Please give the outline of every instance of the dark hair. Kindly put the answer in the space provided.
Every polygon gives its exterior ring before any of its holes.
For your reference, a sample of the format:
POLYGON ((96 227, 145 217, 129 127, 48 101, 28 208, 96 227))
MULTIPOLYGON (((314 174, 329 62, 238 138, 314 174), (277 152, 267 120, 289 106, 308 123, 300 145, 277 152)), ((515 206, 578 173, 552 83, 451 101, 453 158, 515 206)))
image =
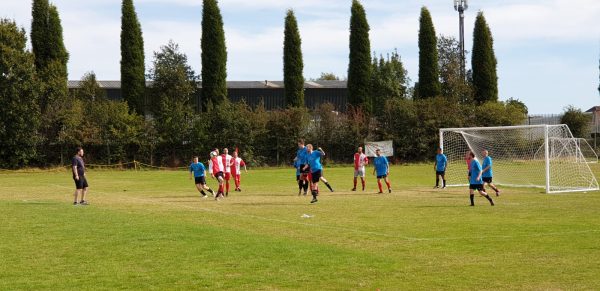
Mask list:
POLYGON ((197 156, 193 156, 193 160, 194 159, 200 158, 197 156))
POLYGON ((473 151, 470 151, 469 153, 471 158, 475 158, 475 153, 474 155, 473 151))
POLYGON ((83 149, 82 147, 77 147, 75 153, 77 153, 83 149))
POLYGON ((305 140, 301 138, 300 139, 299 138, 297 142, 304 145, 305 144, 305 140))

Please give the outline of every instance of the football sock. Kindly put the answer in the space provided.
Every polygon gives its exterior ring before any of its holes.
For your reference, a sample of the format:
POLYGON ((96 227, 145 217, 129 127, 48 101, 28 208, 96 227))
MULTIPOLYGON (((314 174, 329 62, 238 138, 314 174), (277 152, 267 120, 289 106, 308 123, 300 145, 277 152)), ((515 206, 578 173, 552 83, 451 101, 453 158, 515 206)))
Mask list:
POLYGON ((362 189, 364 192, 365 188, 365 181, 363 181, 365 180, 361 181, 362 185, 362 189))
POLYGON ((303 186, 304 192, 307 192, 309 184, 307 181, 305 181, 303 186))
POLYGON ((203 189, 202 191, 201 189, 200 193, 204 196, 206 196, 206 194, 203 189))
POLYGON ((382 185, 381 181, 377 180, 379 181, 376 183, 378 183, 378 187, 380 192, 384 192, 382 190, 382 185))
POLYGON ((485 195, 486 199, 487 199, 493 207, 494 203, 492 199, 489 195, 485 195))
POLYGON ((334 191, 328 182, 324 182, 325 184, 331 192, 335 192, 334 191))
POLYGON ((299 180, 298 183, 299 190, 302 190, 303 188, 303 183, 304 185, 303 180, 299 180))
POLYGON ((446 187, 446 181, 447 180, 443 179, 443 187, 446 187))
POLYGON ((434 186, 439 187, 439 179, 440 178, 436 177, 436 185, 434 186))
POLYGON ((353 185, 354 185, 353 189, 356 189, 357 183, 357 178, 355 177, 353 181, 353 185))
POLYGON ((474 194, 470 194, 470 198, 471 206, 474 206, 474 194))
POLYGON ((391 189, 391 185, 390 182, 386 181, 387 188, 390 189, 391 189))
POLYGON ((209 188, 208 191, 212 194, 214 195, 214 191, 213 190, 209 188))
POLYGON ((226 192, 228 193, 230 188, 230 184, 228 180, 226 183, 226 192))

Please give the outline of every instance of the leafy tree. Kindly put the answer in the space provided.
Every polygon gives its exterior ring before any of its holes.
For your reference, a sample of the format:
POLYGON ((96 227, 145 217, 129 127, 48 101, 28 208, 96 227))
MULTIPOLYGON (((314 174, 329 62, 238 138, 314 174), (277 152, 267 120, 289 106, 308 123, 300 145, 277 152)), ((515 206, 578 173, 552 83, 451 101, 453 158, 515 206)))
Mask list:
POLYGON ((419 39, 418 43, 419 49, 419 59, 418 88, 417 90, 419 95, 415 97, 423 99, 439 96, 441 92, 439 78, 438 56, 436 35, 432 19, 429 11, 426 7, 422 7, 421 11, 420 20, 419 39))
POLYGON ((378 115, 382 113, 387 99, 406 98, 409 79, 407 76, 407 72, 404 67, 399 54, 395 50, 391 55, 386 58, 382 56, 373 58, 372 69, 373 73, 371 83, 371 95, 373 99, 373 106, 374 112, 378 115))
POLYGON ((364 107, 369 113, 371 110, 371 98, 369 94, 371 87, 370 83, 372 74, 371 55, 369 32, 370 28, 366 17, 366 13, 364 8, 358 0, 353 0, 351 9, 350 32, 350 49, 348 75, 348 100, 350 105, 364 107))
POLYGON ((505 102, 507 107, 512 107, 520 111, 525 115, 529 114, 528 113, 528 108, 525 103, 519 100, 520 99, 513 98, 511 97, 505 102))
POLYGON ((472 73, 474 92, 474 99, 479 103, 484 103, 488 101, 498 101, 497 62, 493 47, 493 38, 489 27, 482 12, 479 12, 476 18, 473 37, 472 68, 472 73))
POLYGON ((26 44, 26 35, 24 29, 18 28, 14 21, 6 19, 0 19, 0 168, 15 168, 25 166, 37 157, 36 147, 39 142, 37 130, 40 124, 40 116, 38 104, 39 92, 39 86, 36 76, 33 54, 25 50, 26 44))
POLYGON ((227 76, 226 66, 227 60, 227 55, 222 17, 216 0, 203 0, 202 31, 201 46, 202 72, 201 70, 202 88, 202 99, 203 111, 209 107, 220 103, 227 98, 227 86, 226 82, 227 76))
POLYGON ((561 118, 561 123, 567 125, 570 129, 574 137, 582 138, 586 138, 589 133, 589 128, 591 119, 584 113, 578 108, 570 105, 565 108, 563 116, 561 118))
POLYGON ((285 100, 287 107, 299 107, 304 106, 304 88, 303 63, 301 45, 301 40, 297 22, 294 12, 290 9, 287 13, 285 20, 284 41, 284 74, 285 96, 285 100))
POLYGON ((48 24, 49 12, 49 4, 48 0, 33 0, 32 7, 31 41, 33 53, 35 57, 35 65, 37 70, 41 70, 46 67, 49 57, 49 46, 51 45, 48 40, 49 32, 48 24))
POLYGON ((327 81, 325 80, 334 81, 339 81, 340 79, 339 77, 332 72, 322 72, 319 78, 315 79, 318 81, 327 81))
POLYGON ((472 90, 470 85, 461 75, 461 68, 462 56, 459 42, 453 37, 448 37, 441 35, 438 39, 439 62, 441 86, 441 95, 455 102, 468 103, 472 100, 472 90))
POLYGON ((127 102, 131 111, 143 115, 145 112, 145 66, 144 43, 141 26, 138 20, 134 5, 132 0, 122 0, 122 7, 121 30, 121 60, 120 64, 121 82, 121 87, 123 99, 127 102))
POLYGON ((74 97, 83 100, 96 101, 94 100, 106 99, 106 93, 99 85, 95 73, 92 71, 85 74, 82 78, 78 88, 74 90, 74 97))
POLYGON ((179 46, 171 41, 166 45, 161 47, 160 51, 154 53, 153 67, 150 71, 149 78, 153 81, 153 85, 150 91, 151 102, 154 115, 156 121, 155 125, 157 130, 160 145, 165 152, 165 156, 171 157, 170 163, 178 164, 177 157, 177 152, 183 150, 184 144, 188 141, 193 122, 192 123, 193 111, 193 96, 196 90, 197 79, 194 72, 187 62, 187 56, 179 51, 179 46))

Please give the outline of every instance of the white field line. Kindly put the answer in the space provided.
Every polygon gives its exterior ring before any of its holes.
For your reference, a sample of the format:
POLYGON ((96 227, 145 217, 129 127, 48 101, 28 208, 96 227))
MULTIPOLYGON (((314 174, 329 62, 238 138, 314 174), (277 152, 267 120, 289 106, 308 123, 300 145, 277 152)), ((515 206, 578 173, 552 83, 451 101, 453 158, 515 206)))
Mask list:
MULTIPOLYGON (((577 231, 554 232, 514 235, 502 235, 480 236, 446 237, 441 237, 423 238, 395 235, 380 232, 368 231, 344 227, 302 222, 271 218, 248 214, 236 213, 189 205, 184 205, 167 202, 160 203, 180 208, 183 207, 191 210, 215 213, 227 216, 235 216, 245 218, 249 218, 266 221, 287 224, 299 225, 317 228, 351 232, 371 236, 375 235, 383 237, 394 238, 410 241, 435 241, 458 240, 472 240, 495 239, 508 239, 520 237, 530 238, 537 237, 545 237, 569 235, 575 234, 596 233, 600 233, 600 229, 593 229, 577 231)), ((132 197, 127 198, 148 204, 158 204, 147 199, 132 197)), ((70 187, 54 184, 50 185, 58 188, 73 189, 70 187)), ((95 190, 92 192, 108 195, 115 194, 95 190)))

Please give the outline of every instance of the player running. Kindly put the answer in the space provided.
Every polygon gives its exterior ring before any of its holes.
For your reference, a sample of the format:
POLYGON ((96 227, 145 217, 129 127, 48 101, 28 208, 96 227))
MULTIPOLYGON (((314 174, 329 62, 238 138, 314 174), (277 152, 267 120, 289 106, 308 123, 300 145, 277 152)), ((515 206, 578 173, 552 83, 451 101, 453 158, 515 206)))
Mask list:
POLYGON ((241 192, 240 183, 241 185, 241 168, 242 166, 247 174, 246 162, 238 156, 238 152, 236 149, 233 154, 232 164, 231 169, 231 174, 234 178, 235 186, 235 191, 237 191, 241 192))
POLYGON ((189 165, 190 175, 190 181, 194 176, 195 185, 198 191, 202 194, 202 198, 207 198, 207 194, 203 191, 206 190, 214 196, 213 190, 208 187, 206 183, 206 178, 205 180, 206 172, 205 174, 206 169, 203 163, 199 162, 198 156, 193 156, 193 162, 189 165))
POLYGON ((221 155, 222 161, 224 168, 225 189, 225 196, 228 196, 228 193, 230 188, 230 184, 229 182, 231 178, 231 167, 233 162, 232 157, 232 156, 228 154, 228 148, 224 148, 223 150, 223 154, 221 155))
POLYGON ((483 188, 483 184, 482 175, 483 171, 480 163, 475 157, 474 152, 469 153, 471 159, 470 184, 469 188, 470 200, 471 203, 470 206, 474 206, 474 191, 477 190, 480 195, 483 196, 490 202, 491 206, 494 206, 494 203, 491 197, 487 194, 483 188))
POLYGON ((378 194, 383 194, 381 179, 384 179, 388 189, 388 192, 391 193, 392 191, 390 182, 388 178, 389 172, 389 163, 386 157, 381 155, 380 149, 376 149, 376 157, 374 160, 374 166, 373 174, 377 173, 377 181, 379 190, 378 194))
POLYGON ((492 167, 492 159, 489 155, 489 154, 488 150, 484 150, 483 149, 482 154, 484 158, 482 166, 483 170, 481 171, 483 172, 482 176, 484 188, 485 191, 485 184, 488 184, 495 192, 497 197, 498 196, 500 195, 500 190, 493 184, 492 179, 493 174, 492 167))
POLYGON ((223 160, 221 156, 219 156, 218 149, 216 149, 210 153, 211 160, 209 162, 209 166, 211 174, 211 177, 216 178, 218 182, 219 186, 218 191, 215 197, 215 200, 219 200, 219 199, 224 197, 223 189, 224 187, 224 169, 223 160))
POLYGON ((442 188, 446 188, 445 171, 446 171, 447 163, 447 158, 443 153, 443 152, 442 148, 438 148, 434 166, 434 170, 436 171, 436 184, 434 188, 439 188, 439 181, 441 176, 443 183, 443 184, 442 188))
POLYGON ((298 148, 296 156, 294 161, 299 163, 300 171, 300 176, 298 181, 299 187, 302 187, 304 191, 304 195, 307 195, 309 185, 309 181, 308 176, 310 172, 310 168, 308 166, 308 155, 304 139, 298 139, 298 148))
POLYGON ((308 164, 304 166, 304 170, 310 169, 312 182, 311 187, 311 193, 313 197, 310 203, 314 203, 318 202, 317 197, 319 193, 318 184, 320 180, 322 172, 321 157, 325 155, 324 151, 319 147, 317 151, 313 151, 313 147, 312 144, 308 144, 306 147, 308 159, 308 164))
POLYGON ((366 183, 365 178, 366 171, 365 170, 365 166, 369 163, 368 158, 363 152, 363 148, 359 146, 357 151, 354 155, 354 178, 353 182, 354 186, 351 191, 356 191, 357 182, 357 178, 360 177, 362 185, 362 192, 363 190, 364 192, 366 183))

